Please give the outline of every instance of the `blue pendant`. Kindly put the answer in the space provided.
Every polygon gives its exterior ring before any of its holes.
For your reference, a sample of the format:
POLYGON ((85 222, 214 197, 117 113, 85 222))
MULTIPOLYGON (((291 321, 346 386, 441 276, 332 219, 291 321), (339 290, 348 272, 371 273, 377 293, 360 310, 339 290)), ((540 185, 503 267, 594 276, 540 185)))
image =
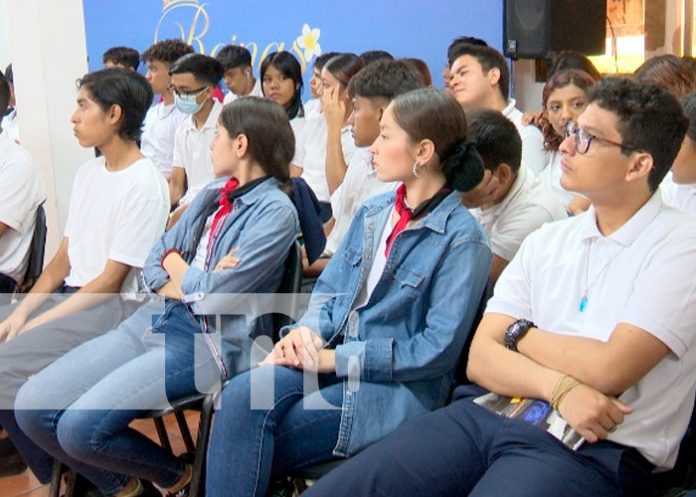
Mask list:
POLYGON ((579 310, 580 312, 584 312, 586 310, 588 302, 587 296, 583 296, 580 301, 579 304, 579 310))

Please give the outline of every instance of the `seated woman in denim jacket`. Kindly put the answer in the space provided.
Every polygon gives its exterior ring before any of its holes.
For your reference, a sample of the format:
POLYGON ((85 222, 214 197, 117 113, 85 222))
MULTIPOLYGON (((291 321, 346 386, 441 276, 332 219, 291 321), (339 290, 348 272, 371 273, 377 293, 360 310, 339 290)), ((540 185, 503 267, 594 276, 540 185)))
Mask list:
POLYGON ((381 119, 381 135, 372 147, 378 179, 403 183, 396 191, 373 198, 360 208, 342 244, 318 280, 306 315, 276 345, 259 367, 234 378, 222 392, 208 455, 206 495, 210 497, 233 496, 265 496, 272 473, 282 473, 301 466, 352 455, 389 433, 408 418, 433 410, 445 404, 451 388, 456 363, 468 336, 489 273, 492 257, 484 233, 460 201, 460 192, 473 188, 483 178, 483 166, 477 152, 466 141, 467 126, 464 112, 452 96, 431 88, 407 93, 393 100, 381 119))
POLYGON ((178 223, 156 243, 144 268, 144 282, 166 299, 146 304, 116 329, 73 350, 29 381, 19 393, 16 405, 19 425, 36 444, 93 482, 105 496, 161 495, 146 481, 151 481, 175 494, 190 481, 190 466, 128 426, 141 412, 162 407, 171 401, 213 388, 223 380, 250 367, 253 339, 258 331, 269 331, 262 319, 248 321, 245 315, 223 315, 217 328, 215 316, 224 302, 249 301, 248 293, 274 293, 280 283, 286 258, 299 232, 297 212, 282 187, 289 179, 289 166, 294 150, 294 137, 286 114, 280 105, 262 98, 246 97, 227 105, 221 114, 211 149, 215 173, 219 178, 200 193, 178 223), (214 331, 221 331, 221 345, 216 343, 214 331))

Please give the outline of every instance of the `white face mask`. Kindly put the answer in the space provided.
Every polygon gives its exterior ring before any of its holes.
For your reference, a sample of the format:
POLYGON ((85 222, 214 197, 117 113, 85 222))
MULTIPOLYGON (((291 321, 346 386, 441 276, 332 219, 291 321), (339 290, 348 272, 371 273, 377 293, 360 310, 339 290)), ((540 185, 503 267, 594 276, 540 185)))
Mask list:
POLYGON ((203 92, 207 90, 207 87, 195 94, 189 94, 181 95, 175 92, 174 97, 176 108, 183 113, 188 114, 194 114, 198 112, 204 106, 205 100, 199 104, 197 101, 197 97, 203 92))

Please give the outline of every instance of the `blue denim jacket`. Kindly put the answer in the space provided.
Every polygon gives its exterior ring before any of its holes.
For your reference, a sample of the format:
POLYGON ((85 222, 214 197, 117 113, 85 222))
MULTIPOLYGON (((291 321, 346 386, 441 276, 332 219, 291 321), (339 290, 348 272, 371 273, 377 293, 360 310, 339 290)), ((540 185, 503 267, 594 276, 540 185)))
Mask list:
POLYGON ((330 347, 335 346, 337 376, 344 378, 344 393, 339 437, 333 453, 338 456, 352 455, 386 435, 408 418, 428 412, 444 405, 452 387, 454 372, 460 353, 467 338, 489 275, 492 257, 485 234, 460 201, 458 192, 451 193, 426 217, 402 232, 395 238, 382 275, 367 303, 356 311, 355 304, 369 273, 382 234, 393 208, 396 193, 392 192, 371 199, 359 209, 347 234, 316 284, 307 312, 298 324, 318 331, 330 347))
MULTIPOLYGON (((193 312, 200 317, 221 313, 221 329, 215 330, 215 318, 208 319, 209 331, 218 331, 222 334, 221 369, 225 378, 249 369, 251 363, 250 354, 253 338, 259 333, 267 334, 271 332, 270 315, 248 322, 243 315, 224 315, 231 298, 219 294, 275 293, 280 283, 289 250, 299 234, 299 224, 296 210, 289 197, 280 188, 280 182, 274 178, 269 178, 244 195, 234 199, 232 211, 223 224, 214 248, 209 272, 191 266, 182 278, 181 287, 193 312), (236 255, 240 260, 238 267, 212 272, 218 261, 236 247, 240 247, 236 255)), ((167 283, 170 277, 161 267, 161 258, 168 249, 175 248, 181 251, 183 258, 190 264, 194 258, 197 248, 195 235, 206 221, 206 208, 217 199, 221 188, 229 178, 222 178, 212 182, 198 194, 174 227, 163 235, 150 252, 143 269, 143 281, 152 292, 167 283)), ((208 342, 214 354, 219 354, 211 338, 208 342)))

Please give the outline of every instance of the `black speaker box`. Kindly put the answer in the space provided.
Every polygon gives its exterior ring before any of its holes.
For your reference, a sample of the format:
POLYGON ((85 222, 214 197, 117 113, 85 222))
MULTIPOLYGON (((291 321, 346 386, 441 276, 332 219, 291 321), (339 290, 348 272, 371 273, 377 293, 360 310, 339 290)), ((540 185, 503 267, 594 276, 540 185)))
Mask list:
POLYGON ((551 52, 558 52, 564 50, 573 50, 589 55, 605 53, 607 0, 504 0, 504 37, 503 44, 505 55, 512 58, 544 58, 551 52))

